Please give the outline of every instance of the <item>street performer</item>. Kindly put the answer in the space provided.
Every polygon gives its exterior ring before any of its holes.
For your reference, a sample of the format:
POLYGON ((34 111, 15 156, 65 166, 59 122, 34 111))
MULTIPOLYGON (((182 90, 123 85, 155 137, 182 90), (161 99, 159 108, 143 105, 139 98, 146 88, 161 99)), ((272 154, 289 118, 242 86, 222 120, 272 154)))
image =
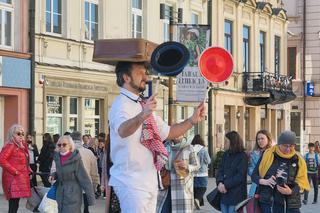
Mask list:
MULTIPOLYGON (((148 79, 146 62, 122 62, 117 62, 116 69, 117 84, 120 88, 120 95, 116 97, 109 113, 109 117, 111 144, 111 158, 113 162, 110 172, 111 177, 109 183, 114 189, 119 199, 122 213, 156 213, 157 194, 158 188, 157 173, 166 162, 168 154, 162 143, 164 140, 177 138, 182 135, 196 124, 204 119, 205 111, 203 101, 195 110, 192 116, 180 123, 169 126, 158 116, 154 114, 157 108, 157 93, 154 94, 145 101, 140 97, 146 87, 146 83, 148 79)), ((187 168, 188 165, 183 165, 187 168)))

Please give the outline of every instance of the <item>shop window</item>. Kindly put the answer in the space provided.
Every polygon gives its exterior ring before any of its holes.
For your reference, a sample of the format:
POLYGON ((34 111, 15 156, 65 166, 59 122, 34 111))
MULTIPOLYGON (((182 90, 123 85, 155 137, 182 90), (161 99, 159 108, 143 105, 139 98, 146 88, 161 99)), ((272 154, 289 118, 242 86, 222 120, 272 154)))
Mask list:
POLYGON ((299 151, 300 151, 300 140, 301 128, 300 124, 301 126, 301 112, 291 112, 290 115, 290 119, 291 131, 295 132, 296 136, 296 150, 299 151))
POLYGON ((93 136, 97 136, 99 134, 100 126, 100 101, 96 99, 87 99, 86 97, 84 104, 85 104, 84 111, 84 134, 89 134, 93 136))
POLYGON ((46 132, 50 133, 51 134, 57 134, 57 133, 61 135, 62 133, 62 114, 63 110, 62 101, 62 97, 60 96, 47 96, 46 99, 47 103, 46 104, 47 111, 46 120, 46 132))
POLYGON ((77 131, 78 129, 78 99, 75 97, 70 97, 70 104, 69 108, 70 108, 69 114, 68 131, 70 132, 77 131))

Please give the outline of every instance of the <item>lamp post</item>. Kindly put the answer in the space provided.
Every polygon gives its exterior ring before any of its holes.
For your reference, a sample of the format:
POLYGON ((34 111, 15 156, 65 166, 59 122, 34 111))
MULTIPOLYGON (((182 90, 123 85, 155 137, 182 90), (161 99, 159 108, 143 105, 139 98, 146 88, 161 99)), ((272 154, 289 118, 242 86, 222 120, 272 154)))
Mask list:
MULTIPOLYGON (((169 20, 169 40, 171 41, 173 40, 174 24, 181 23, 182 23, 183 9, 179 7, 177 12, 174 12, 172 7, 167 8, 167 6, 163 3, 161 3, 160 6, 160 19, 162 20, 168 18, 169 20)), ((173 77, 169 77, 168 81, 168 124, 170 125, 172 124, 173 106, 173 77)))

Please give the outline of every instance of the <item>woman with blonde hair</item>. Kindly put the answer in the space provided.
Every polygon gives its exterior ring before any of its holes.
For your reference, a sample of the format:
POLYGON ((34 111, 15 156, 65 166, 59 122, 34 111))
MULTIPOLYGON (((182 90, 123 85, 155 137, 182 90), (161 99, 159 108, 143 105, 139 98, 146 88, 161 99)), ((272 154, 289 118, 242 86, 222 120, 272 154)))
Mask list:
MULTIPOLYGON (((254 169, 258 163, 258 162, 264 151, 272 146, 272 137, 271 133, 266 130, 259 130, 256 134, 256 139, 255 146, 254 150, 250 153, 250 157, 248 169, 248 175, 251 176, 253 172, 254 169)), ((257 184, 253 183, 252 184, 249 191, 249 197, 253 197, 255 194, 257 188, 257 184)))
POLYGON ((57 143, 57 147, 59 148, 59 152, 56 152, 54 156, 54 160, 56 167, 56 171, 50 175, 50 181, 56 180, 57 187, 56 194, 56 201, 57 199, 59 213, 71 213, 69 212, 77 213, 81 213, 82 195, 82 190, 86 193, 88 201, 89 206, 93 205, 95 201, 95 195, 94 197, 93 187, 89 177, 84 167, 78 150, 75 150, 75 144, 70 136, 62 136, 57 143))
POLYGON ((6 142, 0 153, 0 165, 3 169, 2 176, 2 184, 5 197, 9 202, 9 213, 15 213, 18 211, 20 198, 26 198, 31 196, 30 183, 29 175, 32 171, 28 165, 29 157, 28 148, 25 139, 24 134, 24 130, 22 126, 17 124, 12 125, 8 132, 8 137, 6 142))

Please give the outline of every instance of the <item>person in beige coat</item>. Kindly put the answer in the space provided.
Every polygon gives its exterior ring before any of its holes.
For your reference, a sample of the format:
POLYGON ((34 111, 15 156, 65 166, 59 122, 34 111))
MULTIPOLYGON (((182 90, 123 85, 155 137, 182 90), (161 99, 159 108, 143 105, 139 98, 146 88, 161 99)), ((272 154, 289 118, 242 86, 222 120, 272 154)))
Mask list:
MULTIPOLYGON (((75 148, 79 151, 82 161, 86 171, 90 178, 93 185, 94 192, 96 190, 99 183, 98 167, 97 166, 97 159, 94 155, 91 150, 88 149, 83 147, 82 142, 82 136, 80 132, 76 131, 71 134, 71 136, 75 144, 75 148)), ((87 196, 84 192, 83 196, 84 202, 84 213, 89 213, 87 196)))

